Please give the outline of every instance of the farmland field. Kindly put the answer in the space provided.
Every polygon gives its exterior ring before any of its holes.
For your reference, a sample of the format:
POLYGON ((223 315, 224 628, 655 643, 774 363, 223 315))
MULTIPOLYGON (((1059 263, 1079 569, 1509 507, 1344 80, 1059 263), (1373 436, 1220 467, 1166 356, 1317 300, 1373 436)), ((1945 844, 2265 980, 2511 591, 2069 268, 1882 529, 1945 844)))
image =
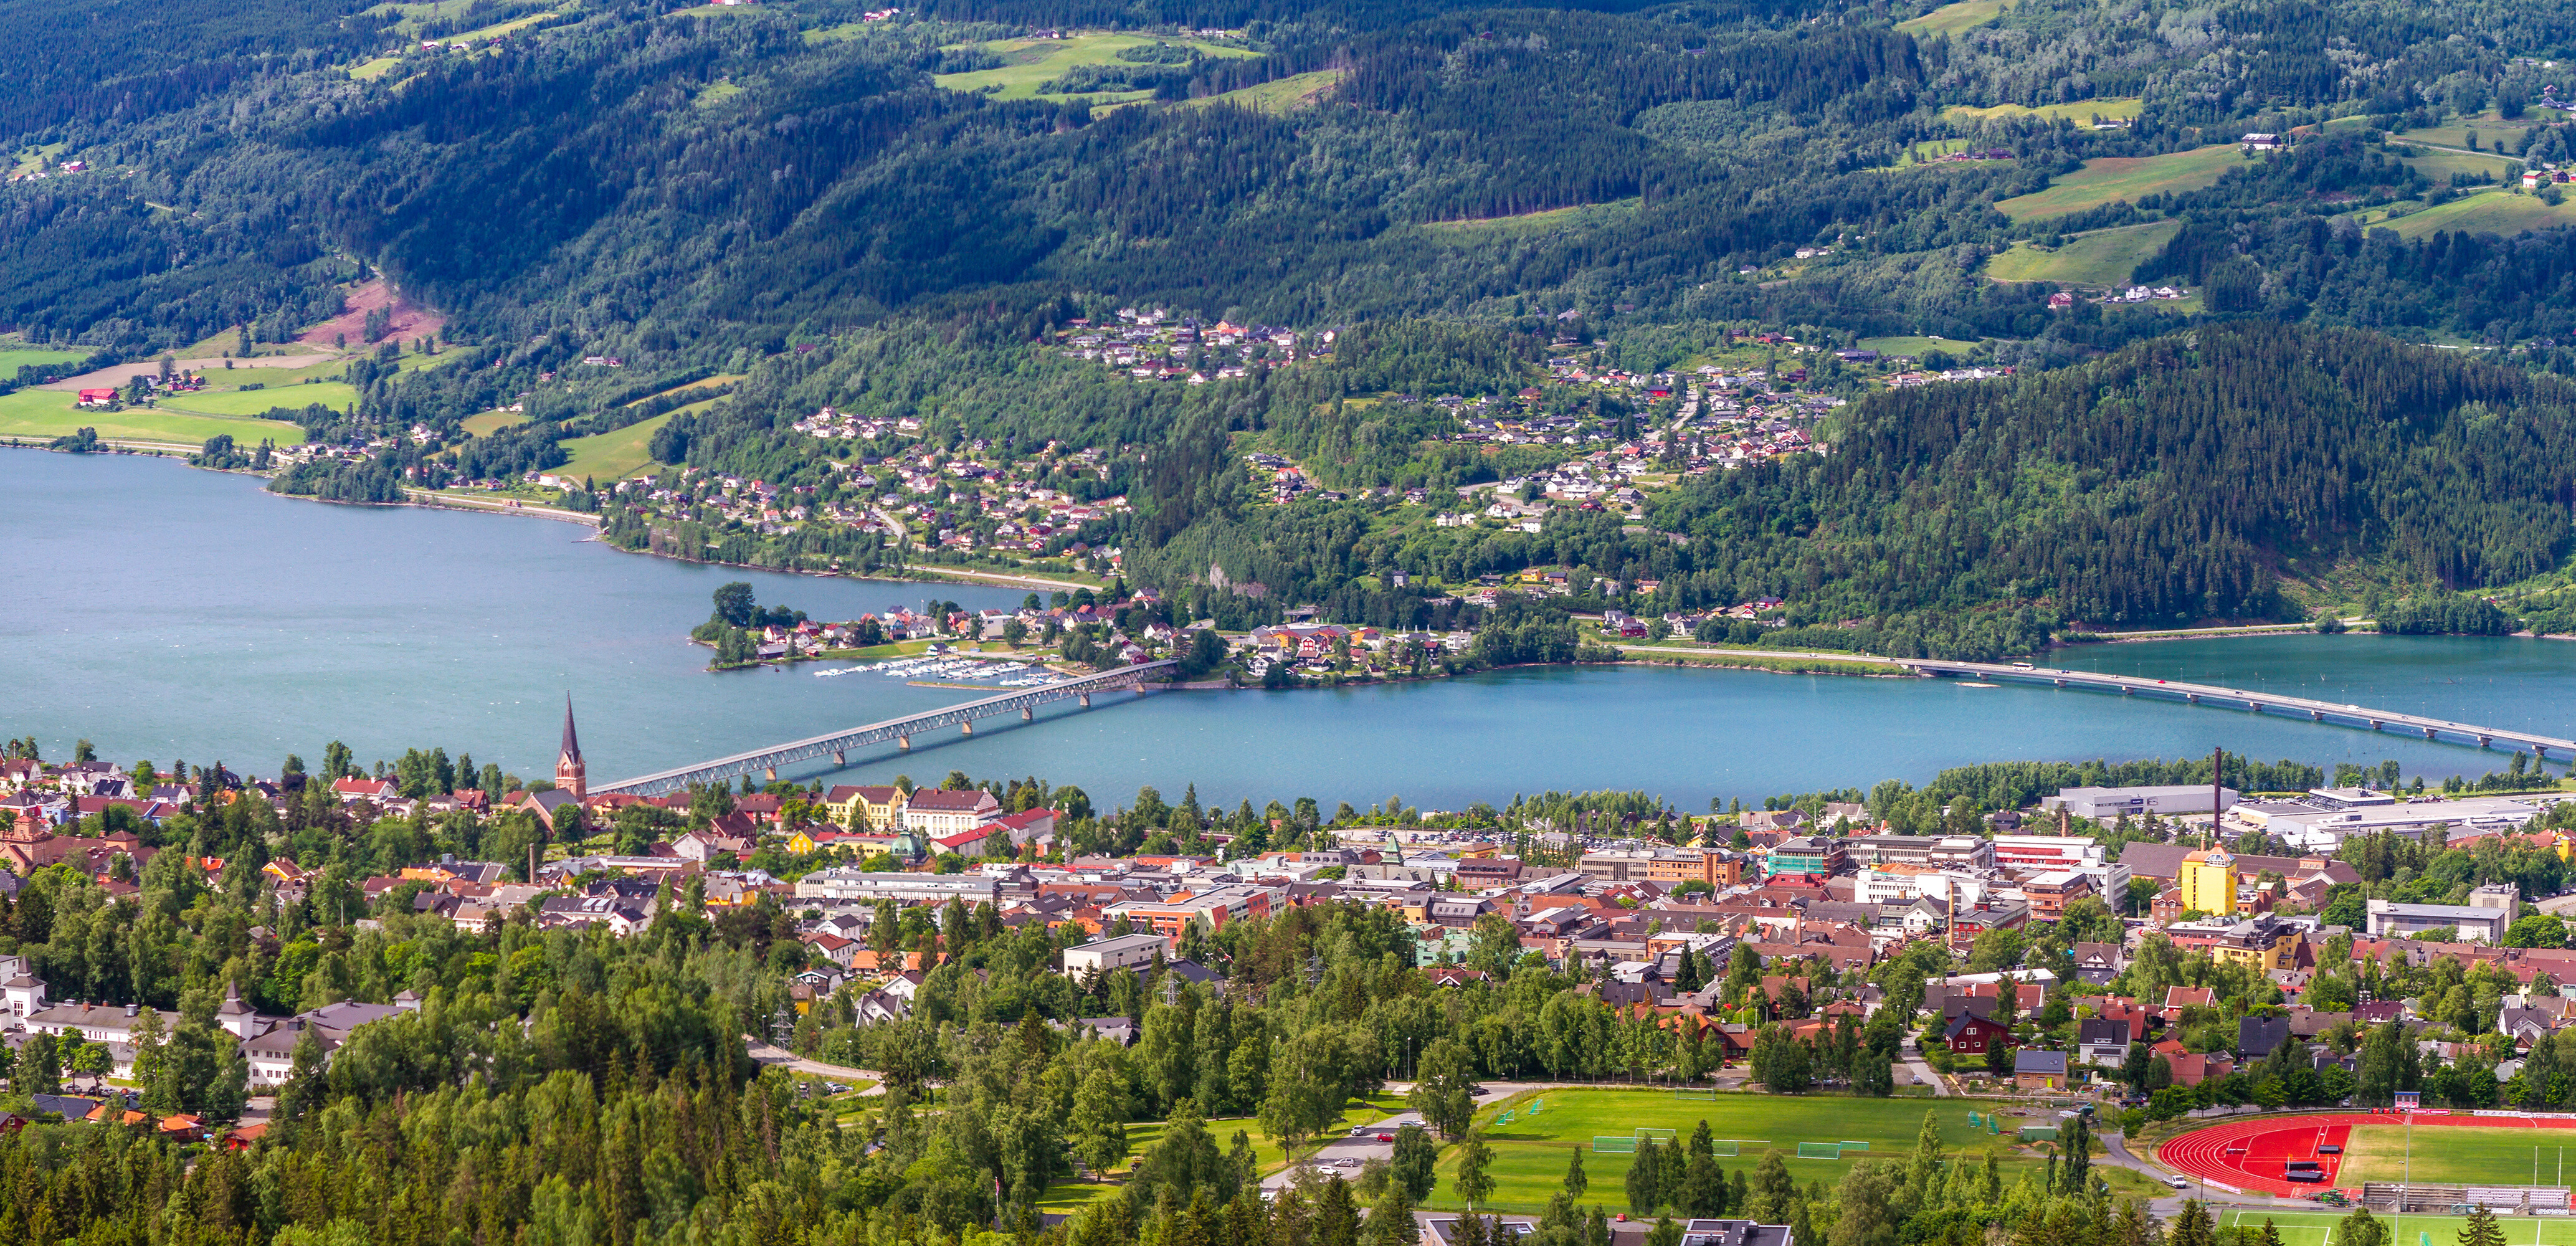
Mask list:
MULTIPOLYGON (((1561 1187, 1571 1151, 1582 1149, 1592 1202, 1618 1203, 1630 1156, 1590 1150, 1595 1136, 1630 1138, 1638 1128, 1669 1128, 1685 1139, 1704 1119, 1718 1141, 1737 1140, 1738 1155, 1718 1161, 1729 1174, 1758 1163, 1763 1149, 1780 1149, 1790 1175, 1800 1184, 1838 1181, 1851 1159, 1797 1159, 1799 1142, 1867 1142, 1871 1158, 1902 1160, 1911 1154, 1928 1110, 1939 1121, 1946 1151, 1982 1159, 1991 1150, 2011 1164, 2033 1162, 2037 1153, 2012 1149, 2012 1135, 1969 1130, 1967 1112, 1992 1112, 1998 1105, 1984 1100, 1770 1095, 1727 1092, 1710 1099, 1680 1100, 1667 1090, 1548 1090, 1485 1109, 1476 1118, 1495 1157, 1489 1172, 1497 1185, 1485 1208, 1537 1212, 1561 1187), (1515 1119, 1499 1126, 1492 1124, 1499 1111, 1508 1109, 1515 1119), (1543 1105, 1535 1115, 1527 1110, 1532 1101, 1543 1105)), ((1458 1157, 1454 1148, 1444 1156, 1440 1187, 1425 1201, 1425 1207, 1461 1207, 1450 1192, 1458 1157)), ((2056 1121, 2053 1111, 2044 1117, 2004 1118, 2006 1125, 2056 1121)))
POLYGON ((739 382, 745 378, 740 374, 718 374, 679 385, 631 401, 623 405, 632 406, 657 398, 699 389, 710 389, 718 386, 739 382))
POLYGON ((2134 201, 2144 195, 2205 189, 2244 159, 2236 145, 2222 144, 2185 152, 2143 158, 2104 158, 2087 161, 2082 169, 2061 178, 2044 190, 1999 202, 1996 207, 2016 222, 2064 215, 2124 199, 2134 201))
POLYGON ((1961 0, 1897 25, 1896 29, 1920 36, 1935 34, 1956 34, 1991 21, 2010 5, 2001 0, 1961 0))
POLYGON ((461 422, 465 431, 475 436, 488 436, 502 428, 526 422, 527 418, 524 414, 505 411, 491 411, 468 417, 461 422))
MULTIPOLYGON (((993 89, 997 99, 1036 99, 1040 87, 1077 66, 1119 64, 1118 51, 1172 41, 1212 57, 1251 57, 1257 54, 1247 50, 1222 47, 1190 40, 1159 40, 1150 36, 1118 34, 1090 34, 1061 39, 1015 39, 981 45, 1011 63, 998 68, 935 76, 938 87, 975 93, 993 89)), ((1087 92, 1091 97, 1116 96, 1142 97, 1140 92, 1087 92)))
POLYGON ((0 397, 0 436, 49 438, 70 435, 82 427, 93 427, 102 438, 157 441, 197 445, 220 433, 254 445, 265 438, 283 445, 302 444, 304 432, 296 425, 265 420, 200 416, 166 410, 130 409, 114 413, 80 410, 72 395, 47 390, 26 390, 0 397))
POLYGON ((2454 173, 2464 173, 2473 176, 2484 174, 2500 183, 2518 176, 2521 162, 2508 157, 2489 154, 2416 148, 2425 154, 2402 161, 2409 167, 2419 171, 2434 180, 2437 185, 2447 184, 2454 173))
POLYGON ((588 477, 597 482, 608 482, 633 474, 653 461, 649 452, 651 437, 681 411, 695 411, 706 404, 693 405, 603 434, 565 440, 559 444, 572 457, 565 465, 549 470, 554 474, 575 478, 588 477))
POLYGON ((212 391, 173 395, 160 401, 164 409, 190 414, 230 416, 258 416, 274 408, 297 410, 316 403, 344 410, 355 404, 357 393, 353 387, 341 382, 322 382, 310 384, 276 385, 257 390, 212 391))
POLYGON ((2033 107, 2011 104, 1983 107, 1953 105, 1942 108, 1940 115, 1943 120, 1956 122, 1989 119, 2011 119, 2033 115, 2051 121, 2063 118, 2080 123, 2088 123, 2097 116, 2106 120, 2136 118, 2142 109, 2142 99, 2134 97, 2106 97, 2033 107))
POLYGON ((2166 221, 2102 230, 2074 236, 2052 251, 2041 251, 2024 241, 1987 260, 1986 276, 2004 282, 2045 281, 2092 287, 2126 286, 2136 265, 2153 256, 2181 229, 2180 221, 2166 221))
POLYGON ((2466 196, 2451 203, 2430 207, 2393 220, 2382 218, 2367 223, 2392 229, 2405 238, 2422 238, 2439 231, 2480 233, 2487 232, 2509 235, 2528 230, 2576 224, 2576 201, 2552 207, 2538 197, 2497 190, 2466 196))
POLYGON ((2561 1184, 2570 1143, 2576 1138, 2564 1131, 2521 1128, 2446 1127, 2415 1130, 2411 1170, 2407 1158, 2407 1128, 2396 1125, 2367 1125, 2353 1127, 2339 1177, 2340 1184, 2351 1186, 2366 1181, 2394 1182, 2402 1179, 2443 1184, 2561 1184))

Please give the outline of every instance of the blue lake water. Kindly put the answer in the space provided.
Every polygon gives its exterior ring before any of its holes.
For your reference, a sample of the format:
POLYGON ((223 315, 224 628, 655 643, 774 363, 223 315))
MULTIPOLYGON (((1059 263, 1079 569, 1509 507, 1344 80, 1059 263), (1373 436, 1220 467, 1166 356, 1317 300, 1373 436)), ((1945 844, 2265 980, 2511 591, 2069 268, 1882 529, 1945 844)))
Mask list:
MULTIPOLYGON (((749 579, 762 599, 836 619, 940 597, 976 607, 1018 603, 1022 590, 770 575, 618 553, 575 525, 519 517, 321 504, 266 495, 257 481, 142 458, 0 451, 0 548, 15 574, 0 619, 0 736, 35 735, 53 760, 87 737, 110 760, 223 761, 239 772, 271 774, 288 751, 314 762, 330 739, 346 741, 363 762, 437 745, 529 776, 550 771, 562 696, 573 695, 595 783, 991 694, 909 686, 872 673, 820 680, 806 670, 706 673, 709 650, 685 642, 719 583, 749 579)), ((2198 756, 2212 748, 2317 763, 2399 761, 2408 775, 2477 774, 2506 764, 2500 753, 2227 710, 2053 689, 1653 667, 1517 670, 1452 681, 1327 691, 1152 694, 1042 711, 1034 724, 988 719, 973 739, 916 737, 914 754, 854 757, 841 782, 965 772, 1079 783, 1100 803, 1125 803, 1140 784, 1229 803, 1299 797, 1440 807, 1552 789, 1641 788, 1693 809, 1721 799, 1932 777, 1940 768, 1991 759, 2198 756)), ((2268 689, 2576 737, 2576 644, 2519 638, 2292 637, 2081 646, 2049 659, 2055 665, 2268 689)))

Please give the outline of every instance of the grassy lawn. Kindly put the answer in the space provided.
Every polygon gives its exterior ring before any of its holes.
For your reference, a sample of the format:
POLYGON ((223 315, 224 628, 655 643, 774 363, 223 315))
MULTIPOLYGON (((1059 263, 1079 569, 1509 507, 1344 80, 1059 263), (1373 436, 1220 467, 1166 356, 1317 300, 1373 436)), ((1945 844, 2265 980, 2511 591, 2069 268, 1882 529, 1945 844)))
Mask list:
POLYGON ((1636 199, 1623 199, 1608 204, 1571 206, 1510 216, 1427 223, 1420 228, 1432 233, 1540 233, 1563 229, 1589 227, 1607 223, 1612 216, 1632 213, 1641 202, 1636 199))
POLYGON ((2001 118, 2006 119, 2035 116, 2052 121, 2063 118, 2087 125, 2096 117, 2104 120, 2135 119, 2141 111, 2142 99, 2134 97, 2105 97, 2042 106, 2035 108, 2012 104, 1983 107, 1953 105, 1941 109, 1941 119, 1956 122, 2001 118))
POLYGON ((2147 194, 2192 191, 2212 186, 2226 170, 2244 161, 2238 146, 2223 143, 2187 152, 2140 158, 2103 158, 2087 161, 2083 168, 2038 192, 2001 201, 1995 206, 2016 221, 2043 219, 2096 207, 2121 199, 2133 201, 2147 194))
POLYGON ((2002 0, 1961 0, 1897 25, 1895 29, 1920 36, 1935 34, 1954 34, 1990 22, 2009 6, 2002 0))
MULTIPOLYGON (((2285 1246, 2331 1246, 2331 1232, 2348 1211, 2327 1212, 2228 1210, 2220 1214, 2219 1225, 2259 1230, 2267 1219, 2273 1223, 2285 1246)), ((2506 1217, 2499 1219, 2507 1246, 2576 1246, 2576 1222, 2565 1218, 2531 1217, 2506 1217)), ((2441 1246, 2457 1242, 2468 1221, 2466 1217, 2409 1215, 2402 1218, 2402 1224, 2391 1224, 2390 1216, 2378 1215, 2382 1223, 2397 1230, 2390 1239, 2398 1246, 2415 1246, 2424 1239, 2441 1246)))
POLYGON ((228 416, 258 416, 274 408, 299 409, 317 403, 343 411, 354 405, 357 395, 353 387, 342 382, 322 382, 311 384, 272 385, 256 390, 209 391, 174 395, 161 400, 162 409, 189 414, 228 416))
POLYGON ((2563 1163, 2570 1139, 2557 1131, 2514 1128, 2439 1127, 2415 1131, 2411 1173, 2407 1164, 2407 1128, 2393 1125, 2372 1125, 2353 1128, 2338 1183, 2350 1187, 2366 1181, 2394 1182, 2404 1179, 2441 1184, 2530 1184, 2537 1155, 2537 1184, 2562 1185, 2563 1163))
POLYGON ((2486 175, 2500 183, 2518 178, 2521 162, 2505 156, 2416 148, 2426 154, 2402 160, 2406 166, 2423 173, 2438 185, 2447 184, 2453 174, 2486 175))
MULTIPOLYGON (((1262 1173, 1269 1174, 1287 1166, 1289 1160, 1279 1144, 1265 1137, 1256 1117, 1207 1119, 1205 1126, 1221 1151, 1231 1149, 1233 1136, 1239 1130, 1248 1134, 1262 1173)), ((1051 1185, 1039 1203, 1041 1212, 1067 1212, 1114 1193, 1119 1187, 1116 1181, 1097 1182, 1067 1181, 1051 1185)), ((1351 1100, 1325 1138, 1347 1135, 1348 1129, 1407 1111, 1401 1096, 1383 1093, 1371 1098, 1351 1100)), ((1136 1160, 1160 1140, 1167 1124, 1163 1121, 1134 1122, 1127 1126, 1131 1159, 1109 1175, 1122 1178, 1136 1160)))
POLYGON ((1327 69, 1293 75, 1197 101, 1191 101, 1192 106, 1220 101, 1276 116, 1316 105, 1347 73, 1342 69, 1327 69))
MULTIPOLYGON (((1250 50, 1223 47, 1192 40, 1160 40, 1151 36, 1120 34, 1085 34, 1063 39, 1015 39, 981 45, 1011 63, 998 68, 937 76, 934 81, 942 88, 971 92, 991 91, 999 100, 1037 98, 1040 87, 1078 65, 1105 65, 1121 63, 1117 54, 1123 49, 1169 42, 1192 48, 1209 57, 1247 58, 1258 55, 1250 50)), ((1096 99, 1142 93, 1086 92, 1096 99)))
POLYGON ((488 436, 502 428, 526 422, 528 417, 522 413, 503 411, 490 411, 467 417, 462 423, 464 430, 478 437, 488 436))
POLYGON ((2508 123, 2490 111, 2477 117, 2455 118, 2441 125, 2399 132, 2391 136, 2395 141, 2439 145, 2449 147, 2470 147, 2468 140, 2474 132, 2477 150, 2490 152, 2501 149, 2508 153, 2516 149, 2536 118, 2528 116, 2508 123))
POLYGON ((80 410, 73 395, 56 391, 25 390, 0 397, 0 436, 53 437, 73 434, 81 427, 93 427, 103 438, 162 441, 195 445, 221 433, 254 445, 262 439, 272 439, 282 446, 303 443, 303 429, 293 424, 253 419, 200 416, 165 410, 134 408, 114 413, 80 410))
MULTIPOLYGON (((1591 1151, 1594 1137, 1634 1138, 1637 1128, 1672 1129, 1685 1140, 1704 1119, 1723 1152, 1726 1139, 1735 1139, 1739 1155, 1718 1161, 1729 1174, 1758 1163, 1764 1149, 1780 1149, 1789 1174, 1803 1187, 1808 1181, 1837 1182, 1852 1159, 1799 1159, 1799 1142, 1867 1142, 1869 1157, 1902 1161, 1911 1154, 1927 1110, 1939 1119, 1946 1151, 1981 1161, 1989 1151, 2006 1158, 2008 1167, 2041 1161, 2041 1152, 2016 1150, 2010 1134, 1970 1133, 1965 1114, 1995 1110, 1993 1102, 1969 1099, 1897 1099, 1721 1093, 1713 1099, 1682 1100, 1663 1090, 1550 1090, 1487 1108, 1477 1116, 1495 1156, 1490 1172, 1497 1185, 1488 1209, 1538 1212, 1561 1187, 1572 1150, 1582 1150, 1592 1201, 1619 1204, 1630 1155, 1591 1151), (1497 1128, 1490 1122, 1506 1107, 1515 1119, 1497 1128), (1544 1105, 1535 1116, 1526 1111, 1532 1099, 1544 1105)), ((1458 1158, 1454 1147, 1443 1157, 1440 1185, 1423 1205, 1434 1208, 1460 1208, 1451 1193, 1458 1158)))
POLYGON ((400 58, 388 56, 375 58, 359 65, 350 70, 350 74, 353 79, 362 81, 380 78, 400 64, 400 58))
POLYGON ((2046 281, 2093 287, 2129 285, 2131 273, 2139 264, 2156 254, 2181 228, 2180 221, 2165 221, 2091 232, 2070 238, 2057 249, 2043 251, 2024 241, 1987 260, 1986 275, 1993 280, 2007 282, 2046 281))
POLYGON ((2566 202, 2554 208, 2536 196, 2498 190, 2469 195, 2447 204, 2426 208, 2392 220, 2380 215, 2363 223, 2391 228, 2404 238, 2421 238, 2438 231, 2463 232, 2492 232, 2504 235, 2576 223, 2576 201, 2566 202))
POLYGON ((624 405, 631 407, 667 395, 703 389, 710 389, 722 385, 736 383, 744 379, 743 374, 718 374, 680 385, 636 399, 624 405))
POLYGON ((649 452, 650 441, 656 432, 679 413, 675 411, 603 434, 566 440, 559 444, 572 456, 568 463, 551 471, 556 474, 576 478, 586 477, 603 484, 635 473, 653 461, 649 452))

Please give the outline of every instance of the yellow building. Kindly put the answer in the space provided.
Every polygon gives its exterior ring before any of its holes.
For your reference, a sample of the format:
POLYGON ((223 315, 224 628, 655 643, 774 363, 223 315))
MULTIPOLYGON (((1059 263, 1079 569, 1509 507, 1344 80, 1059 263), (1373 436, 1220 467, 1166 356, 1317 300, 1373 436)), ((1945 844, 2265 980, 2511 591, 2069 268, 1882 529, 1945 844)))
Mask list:
POLYGON ((2237 879, 2232 856, 2222 849, 2211 849, 2188 854, 2181 863, 2178 884, 2184 909, 2214 915, 2228 915, 2237 911, 2237 879))
POLYGON ((853 808, 864 810, 866 827, 873 830, 899 829, 901 816, 907 802, 903 790, 890 786, 862 786, 836 785, 826 792, 823 805, 834 825, 848 827, 853 808))

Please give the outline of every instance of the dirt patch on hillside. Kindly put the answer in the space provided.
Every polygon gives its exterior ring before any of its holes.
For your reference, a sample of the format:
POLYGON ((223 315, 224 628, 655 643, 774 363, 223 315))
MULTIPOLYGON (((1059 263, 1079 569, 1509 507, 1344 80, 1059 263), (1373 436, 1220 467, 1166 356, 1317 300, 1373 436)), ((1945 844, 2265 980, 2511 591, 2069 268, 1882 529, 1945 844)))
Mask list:
POLYGON ((299 342, 329 347, 343 334, 350 347, 364 346, 367 314, 380 308, 390 309, 391 321, 386 337, 406 339, 442 333, 447 323, 444 317, 405 298, 379 278, 346 292, 343 313, 306 331, 297 338, 299 342))
MULTIPOLYGON (((95 370, 40 386, 44 390, 71 392, 84 388, 122 387, 134 374, 157 373, 159 365, 156 357, 136 360, 95 370)), ((321 355, 305 354, 234 359, 228 362, 236 369, 301 369, 328 362, 336 357, 326 353, 321 355)), ((220 357, 176 359, 173 370, 206 373, 222 384, 227 361, 220 357)))

